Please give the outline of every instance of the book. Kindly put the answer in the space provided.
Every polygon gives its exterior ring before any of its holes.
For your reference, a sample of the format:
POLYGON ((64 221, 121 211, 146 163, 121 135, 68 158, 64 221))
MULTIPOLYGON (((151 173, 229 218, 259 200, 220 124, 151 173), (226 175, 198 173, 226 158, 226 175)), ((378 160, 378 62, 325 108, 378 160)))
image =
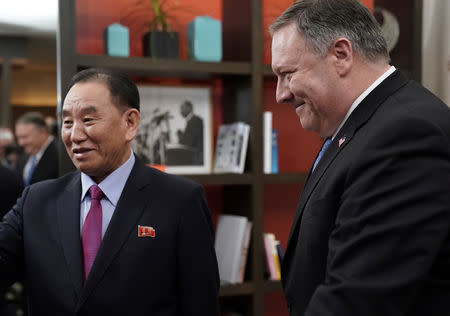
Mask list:
POLYGON ((281 264, 284 258, 284 251, 279 241, 277 240, 276 239, 275 243, 277 251, 278 257, 279 257, 280 265, 281 267, 281 264))
POLYGON ((275 238, 274 234, 270 233, 264 233, 263 236, 266 261, 270 277, 270 280, 280 280, 281 278, 280 267, 278 259, 278 254, 276 253, 275 242, 275 238))
POLYGON ((213 171, 216 173, 243 173, 244 169, 247 150, 250 127, 247 123, 240 122, 229 124, 222 124, 219 128, 216 145, 213 171))
POLYGON ((233 284, 238 282, 240 279, 240 272, 242 265, 242 253, 245 243, 245 237, 248 221, 247 217, 227 214, 223 214, 219 216, 217 225, 215 241, 215 249, 218 262, 219 272, 221 283, 229 283, 233 284))
POLYGON ((271 154, 271 173, 277 173, 279 172, 278 163, 278 130, 276 129, 272 129, 272 138, 271 147, 272 147, 271 154))
POLYGON ((272 148, 272 112, 267 111, 263 113, 263 154, 264 152, 263 159, 263 169, 264 173, 271 173, 272 157, 272 152, 271 154, 272 148))
POLYGON ((244 281, 245 271, 247 261, 249 245, 251 237, 252 223, 253 222, 248 221, 246 227, 246 229, 244 235, 242 247, 241 252, 241 258, 239 276, 237 283, 241 283, 244 281))

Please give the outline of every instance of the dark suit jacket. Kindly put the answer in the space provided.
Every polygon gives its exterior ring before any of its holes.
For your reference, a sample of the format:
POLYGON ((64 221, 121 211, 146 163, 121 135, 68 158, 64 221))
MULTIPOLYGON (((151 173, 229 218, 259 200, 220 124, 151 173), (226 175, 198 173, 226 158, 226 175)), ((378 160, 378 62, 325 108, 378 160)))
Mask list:
MULTIPOLYGON (((31 178, 30 184, 32 184, 44 180, 57 178, 59 174, 59 165, 58 148, 56 140, 53 140, 48 146, 44 152, 41 158, 35 168, 31 178)), ((23 155, 19 160, 17 166, 17 171, 19 175, 23 176, 23 170, 26 164, 29 157, 28 155, 23 155)))
POLYGON ((0 165, 0 219, 9 211, 16 201, 21 194, 23 189, 23 182, 21 178, 13 171, 2 165, 0 165))
POLYGON ((291 315, 326 316, 334 315, 359 316, 422 315, 445 316, 450 312, 450 111, 447 106, 418 84, 406 80, 397 70, 367 96, 351 115, 325 153, 314 172, 308 178, 300 198, 282 266, 282 281, 291 315))
POLYGON ((203 164, 203 121, 198 115, 193 115, 187 122, 185 130, 179 134, 179 143, 191 147, 193 151, 192 162, 194 165, 203 164))
POLYGON ((5 217, 6 222, 0 224, 0 285, 5 286, 24 273, 28 293, 29 315, 121 315, 143 315, 162 316, 199 315, 207 316, 218 315, 218 298, 219 281, 217 264, 214 249, 213 232, 209 211, 204 198, 204 192, 201 186, 181 177, 165 174, 146 166, 137 159, 103 239, 86 283, 82 282, 82 251, 80 237, 80 209, 81 181, 79 172, 71 173, 58 179, 40 182, 26 188, 21 199, 5 217), (153 227, 156 232, 155 237, 138 237, 138 225, 153 227))

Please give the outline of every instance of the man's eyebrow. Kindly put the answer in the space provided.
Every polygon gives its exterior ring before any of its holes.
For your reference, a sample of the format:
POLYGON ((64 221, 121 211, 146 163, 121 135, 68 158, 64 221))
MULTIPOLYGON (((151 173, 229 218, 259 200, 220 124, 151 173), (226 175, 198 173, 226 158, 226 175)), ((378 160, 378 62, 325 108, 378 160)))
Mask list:
MULTIPOLYGON (((81 111, 80 111, 82 115, 91 114, 97 112, 97 108, 94 106, 88 106, 86 107, 81 109, 81 111)), ((71 112, 67 110, 63 110, 62 112, 62 116, 70 116, 71 114, 71 112)))
POLYGON ((94 106, 88 106, 83 108, 82 108, 80 112, 82 112, 80 113, 84 115, 87 114, 91 114, 97 112, 97 108, 94 106))

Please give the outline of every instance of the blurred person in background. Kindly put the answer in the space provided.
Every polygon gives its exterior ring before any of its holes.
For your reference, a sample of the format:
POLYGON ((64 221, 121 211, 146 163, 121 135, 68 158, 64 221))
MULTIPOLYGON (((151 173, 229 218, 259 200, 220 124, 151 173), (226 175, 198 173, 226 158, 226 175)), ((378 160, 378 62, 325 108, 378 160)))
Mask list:
MULTIPOLYGON (((2 218, 12 207, 21 194, 24 187, 21 177, 9 168, 0 164, 0 218, 2 218)), ((16 283, 8 289, 5 294, 5 289, 0 289, 0 316, 16 316, 18 310, 22 310, 22 287, 20 283, 16 283)))
POLYGON ((47 126, 49 134, 56 138, 58 137, 58 124, 56 118, 52 116, 46 116, 45 118, 45 122, 47 126))
POLYGON ((17 164, 17 171, 23 178, 25 186, 47 179, 58 178, 59 172, 58 151, 56 141, 52 135, 50 135, 43 115, 37 112, 28 112, 23 115, 16 121, 15 128, 15 132, 18 144, 23 148, 24 154, 19 160, 17 164))
POLYGON ((1 126, 0 129, 0 165, 7 166, 9 167, 9 164, 6 158, 5 150, 8 145, 14 142, 14 135, 11 129, 10 128, 1 126))

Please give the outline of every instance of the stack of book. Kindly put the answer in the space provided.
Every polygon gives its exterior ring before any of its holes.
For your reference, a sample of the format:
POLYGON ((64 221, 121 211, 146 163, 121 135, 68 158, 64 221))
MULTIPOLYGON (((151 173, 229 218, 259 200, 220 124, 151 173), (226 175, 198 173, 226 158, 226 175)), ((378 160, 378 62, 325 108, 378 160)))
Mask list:
POLYGON ((280 243, 275 237, 274 233, 264 233, 263 236, 265 256, 266 265, 270 280, 281 280, 281 263, 283 259, 284 253, 280 243))
POLYGON ((222 284, 229 284, 242 283, 244 279, 245 270, 247 259, 248 249, 251 235, 252 223, 246 217, 242 216, 224 214, 219 216, 216 232, 215 245, 215 249, 218 262, 220 279, 222 284))

